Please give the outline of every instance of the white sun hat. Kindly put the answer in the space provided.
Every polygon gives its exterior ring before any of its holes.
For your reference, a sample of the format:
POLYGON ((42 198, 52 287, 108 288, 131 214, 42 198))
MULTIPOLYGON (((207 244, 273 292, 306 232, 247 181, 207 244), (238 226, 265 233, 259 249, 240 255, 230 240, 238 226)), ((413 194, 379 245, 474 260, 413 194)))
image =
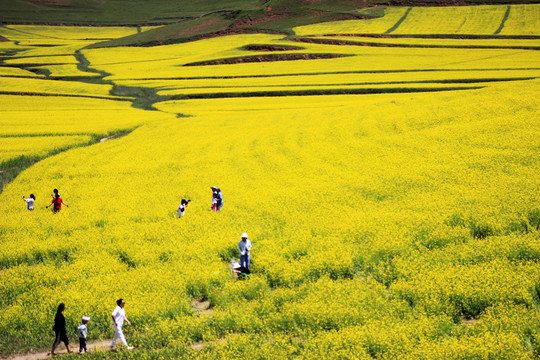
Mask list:
POLYGON ((90 317, 88 316, 82 316, 82 320, 85 321, 89 321, 90 319, 90 317))
POLYGON ((248 236, 246 232, 244 232, 243 234, 242 232, 241 238, 248 238, 248 236))

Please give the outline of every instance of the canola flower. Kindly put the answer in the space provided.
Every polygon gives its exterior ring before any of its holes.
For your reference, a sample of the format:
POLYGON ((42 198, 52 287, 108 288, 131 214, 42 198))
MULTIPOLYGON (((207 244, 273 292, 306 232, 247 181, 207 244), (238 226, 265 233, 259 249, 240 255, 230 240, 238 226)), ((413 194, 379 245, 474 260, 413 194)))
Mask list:
POLYGON ((109 95, 113 85, 91 84, 77 83, 70 81, 63 81, 59 80, 55 81, 51 81, 47 79, 31 79, 9 78, 4 78, 0 86, 0 90, 3 94, 8 93, 31 93, 48 94, 63 95, 90 96, 105 98, 120 98, 120 97, 109 95))
POLYGON ((380 38, 357 36, 324 35, 326 36, 310 36, 309 39, 337 40, 355 43, 379 44, 402 45, 445 47, 518 47, 538 47, 540 43, 539 39, 507 39, 501 38, 489 39, 435 39, 415 37, 402 37, 388 38, 382 37, 380 38))
MULTIPOLYGON (((82 313, 93 318, 90 339, 113 336, 109 317, 116 298, 127 298, 133 328, 125 332, 137 351, 117 355, 138 358, 177 357, 211 359, 270 355, 279 358, 363 358, 458 359, 463 357, 521 359, 533 358, 539 351, 539 262, 538 153, 538 79, 489 83, 480 89, 418 94, 407 93, 166 100, 153 104, 158 111, 135 110, 128 102, 99 99, 2 95, 1 135, 101 134, 137 127, 128 136, 68 151, 44 160, 21 173, 0 195, 0 353, 8 354, 30 347, 49 345, 51 320, 58 302, 69 304, 66 316, 68 329, 75 329, 82 313), (246 230, 253 241, 251 280, 232 282, 227 266, 231 257, 236 257, 239 235, 246 230), (52 188, 58 188, 70 206, 55 215, 44 209, 52 188), (211 213, 209 185, 220 185, 226 199, 223 212, 211 213), (36 211, 27 211, 18 194, 36 194, 36 211), (183 219, 174 218, 180 198, 192 199, 183 219), (190 303, 209 300, 211 312, 196 313, 190 303)), ((365 49, 353 59, 184 67, 175 65, 249 53, 238 48, 254 42, 277 43, 280 37, 272 35, 241 35, 164 47, 82 50, 93 68, 111 72, 111 80, 137 86, 137 78, 151 88, 176 88, 179 82, 165 80, 176 76, 319 74, 330 66, 335 71, 405 70, 457 70, 448 79, 470 74, 470 78, 501 74, 501 78, 522 75, 535 64, 530 51, 490 50, 477 51, 365 49), (359 60, 367 56, 377 64, 359 60)), ((290 85, 293 76, 252 86, 290 85)), ((216 80, 187 82, 189 87, 216 87, 216 80)), ((393 81, 415 80, 411 73, 388 74, 393 81)), ((314 77, 297 77, 306 87, 318 83, 314 77)), ((361 50, 331 46, 351 55, 361 50)), ((94 353, 95 358, 117 357, 108 353, 94 353)), ((431 79, 444 80, 444 71, 438 71, 431 79)), ((308 46, 309 50, 322 52, 327 46, 308 46)), ((430 80, 429 71, 423 71, 419 78, 430 80)), ((332 83, 320 76, 324 86, 332 83)))
MULTIPOLYGON (((110 133, 128 129, 132 129, 143 123, 159 120, 165 121, 172 118, 164 114, 148 112, 133 108, 130 102, 78 97, 50 96, 4 95, 0 95, 0 100, 4 116, 0 120, 0 136, 57 135, 93 134, 105 136, 110 133)), ((92 87, 88 87, 90 92, 92 87)))
POLYGON ((49 136, 23 137, 0 137, 0 147, 2 151, 0 154, 0 163, 5 161, 22 155, 25 156, 33 155, 42 156, 56 149, 89 143, 91 139, 90 136, 83 135, 81 136, 76 135, 74 136, 59 136, 61 137, 49 136))
POLYGON ((538 26, 540 7, 536 4, 513 4, 508 6, 487 5, 483 6, 433 7, 390 7, 382 9, 382 14, 378 10, 374 19, 341 21, 301 26, 294 28, 295 34, 299 36, 329 34, 399 34, 414 35, 422 34, 426 35, 439 34, 492 35, 499 30, 501 35, 538 35, 538 26))
POLYGON ((495 33, 502 24, 508 7, 493 5, 487 6, 471 6, 463 8, 459 7, 413 7, 404 19, 391 33, 394 34, 463 34, 490 35, 495 33), (440 21, 442 15, 446 21, 440 21))
MULTIPOLYGON (((523 354, 521 348, 509 347, 522 331, 536 331, 533 325, 485 338, 483 331, 476 335, 459 323, 462 314, 481 317, 492 307, 511 303, 533 312, 531 293, 539 274, 534 258, 503 261, 516 242, 523 243, 522 230, 509 226, 535 207, 536 164, 514 162, 511 175, 503 169, 516 148, 524 161, 534 155, 536 141, 528 117, 534 97, 510 91, 514 84, 503 84, 493 88, 469 92, 468 106, 458 93, 401 95, 333 96, 323 105, 316 96, 291 99, 232 99, 183 101, 193 118, 141 127, 125 138, 60 154, 27 170, 5 189, 2 202, 3 294, 5 312, 0 323, 21 326, 32 319, 33 328, 23 331, 32 342, 40 341, 32 334, 48 332, 49 318, 57 301, 72 303, 67 322, 75 323, 80 312, 95 316, 95 334, 111 335, 107 306, 116 296, 131 299, 130 318, 136 325, 131 335, 135 345, 149 350, 164 345, 220 338, 228 333, 269 334, 291 333, 307 342, 306 354, 313 354, 319 343, 333 344, 326 331, 357 332, 357 341, 366 352, 402 354, 420 341, 422 352, 449 335, 453 347, 477 352, 475 345, 498 339, 500 348, 480 347, 493 354, 523 354), (500 236, 509 231, 517 235, 500 238, 507 250, 458 268, 433 257, 461 244, 472 251, 478 246, 470 231, 468 221, 485 222, 500 236), (254 243, 253 267, 257 274, 249 283, 230 282, 226 267, 242 229, 249 229, 254 243), (55 215, 41 209, 26 217, 27 209, 7 207, 16 193, 29 191, 30 184, 40 199, 48 197, 45 191, 58 186, 70 207, 55 215), (227 198, 225 211, 214 215, 209 207, 208 183, 219 183, 227 198), (208 298, 215 305, 212 317, 192 318, 189 302, 191 298, 208 298), (184 220, 175 219, 176 195, 193 199, 184 220), (419 340, 400 336, 423 323, 426 327, 419 340), (477 108, 477 100, 498 96, 497 107, 477 108), (460 212, 464 225, 445 225, 450 217, 460 212), (429 242, 438 241, 440 252, 424 251, 429 242), (445 330, 433 326, 433 317, 440 317, 445 330), (419 227, 439 230, 419 236, 419 227), (426 156, 430 149, 438 154, 436 159, 426 156), (10 241, 23 236, 28 240, 23 243, 10 241), (87 286, 79 286, 81 273, 87 286), (436 108, 438 118, 429 117, 436 108), (466 334, 459 338, 450 331, 466 334), (492 144, 495 135, 502 142, 492 144)), ((239 350, 234 339, 207 355, 218 357, 239 350)), ((242 338, 253 346, 262 340, 242 338)), ((283 353, 300 351, 294 346, 283 353)), ((527 241, 538 239, 534 232, 527 241)), ((534 80, 528 90, 534 93, 534 80)))

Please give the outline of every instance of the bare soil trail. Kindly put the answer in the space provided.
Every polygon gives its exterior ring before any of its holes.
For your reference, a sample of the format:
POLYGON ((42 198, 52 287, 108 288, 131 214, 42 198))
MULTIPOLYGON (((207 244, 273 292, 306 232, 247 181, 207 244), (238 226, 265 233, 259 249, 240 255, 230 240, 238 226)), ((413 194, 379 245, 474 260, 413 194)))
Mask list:
MULTIPOLYGON (((67 354, 67 350, 62 342, 56 350, 55 356, 50 356, 50 348, 47 350, 40 349, 42 350, 21 354, 16 354, 6 357, 0 357, 0 359, 13 360, 30 360, 53 359, 67 354)), ((210 301, 206 300, 202 301, 194 298, 191 302, 191 307, 195 314, 199 316, 212 316, 212 309, 210 308, 210 301)), ((89 352, 96 351, 110 351, 110 346, 113 339, 105 339, 88 342, 87 347, 89 352)), ((195 343, 190 346, 192 350, 198 351, 210 345, 202 343, 195 343)), ((72 342, 70 348, 73 353, 78 353, 79 346, 77 342, 72 342)), ((222 341, 218 343, 225 342, 222 341)))
MULTIPOLYGON (((41 350, 24 354, 19 354, 8 357, 4 359, 17 360, 30 360, 47 359, 51 359, 67 354, 67 351, 63 343, 61 343, 56 350, 55 356, 50 356, 50 348, 45 351, 41 350)), ((88 343, 87 346, 89 352, 96 351, 109 351, 112 339, 106 339, 104 340, 98 340, 88 343)), ((78 343, 73 342, 70 347, 73 353, 78 353, 79 348, 78 343)))

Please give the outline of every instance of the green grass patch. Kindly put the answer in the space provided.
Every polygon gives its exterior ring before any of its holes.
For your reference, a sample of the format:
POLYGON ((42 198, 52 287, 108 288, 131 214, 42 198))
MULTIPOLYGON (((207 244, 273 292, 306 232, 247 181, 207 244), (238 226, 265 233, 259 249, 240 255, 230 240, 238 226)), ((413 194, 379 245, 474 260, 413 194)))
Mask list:
MULTIPOLYGON (((124 136, 135 130, 133 129, 127 129, 125 130, 112 132, 107 134, 88 134, 93 138, 87 143, 79 144, 53 149, 46 154, 41 156, 35 155, 24 155, 16 157, 0 163, 0 193, 3 191, 4 187, 12 181, 23 171, 38 162, 46 158, 77 147, 88 146, 99 142, 104 138, 116 138, 124 136)), ((52 136, 56 136, 59 134, 54 134, 52 136)))
POLYGON ((125 37, 108 41, 101 42, 88 46, 88 49, 121 46, 153 46, 177 43, 185 42, 196 39, 204 35, 209 35, 226 29, 232 24, 232 20, 227 18, 221 14, 213 14, 194 19, 189 19, 125 37))

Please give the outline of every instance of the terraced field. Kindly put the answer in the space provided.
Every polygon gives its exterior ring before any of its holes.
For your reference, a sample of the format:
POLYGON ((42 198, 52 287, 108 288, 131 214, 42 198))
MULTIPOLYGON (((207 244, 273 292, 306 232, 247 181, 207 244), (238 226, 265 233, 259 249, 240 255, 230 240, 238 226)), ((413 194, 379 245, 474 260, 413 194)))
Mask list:
POLYGON ((51 346, 51 324, 58 303, 65 302, 68 333, 73 343, 80 315, 90 315, 89 339, 111 338, 110 314, 118 297, 127 299, 126 312, 134 326, 125 330, 133 352, 90 352, 88 358, 227 358, 536 359, 540 353, 540 248, 539 147, 540 4, 491 6, 374 8, 382 17, 294 27, 295 35, 239 34, 151 47, 95 47, 98 43, 160 28, 72 27, 5 25, 0 31, 0 116, 0 173, 3 182, 0 209, 0 356, 51 346), (226 266, 237 255, 238 236, 246 230, 253 242, 251 279, 235 282, 226 266), (220 213, 210 212, 210 185, 220 186, 226 204, 220 213), (70 206, 53 215, 45 208, 55 187, 70 206), (181 198, 191 199, 184 218, 174 218, 181 198), (36 194, 36 209, 29 213, 21 196, 36 194), (202 312, 192 304, 207 304, 202 312))

